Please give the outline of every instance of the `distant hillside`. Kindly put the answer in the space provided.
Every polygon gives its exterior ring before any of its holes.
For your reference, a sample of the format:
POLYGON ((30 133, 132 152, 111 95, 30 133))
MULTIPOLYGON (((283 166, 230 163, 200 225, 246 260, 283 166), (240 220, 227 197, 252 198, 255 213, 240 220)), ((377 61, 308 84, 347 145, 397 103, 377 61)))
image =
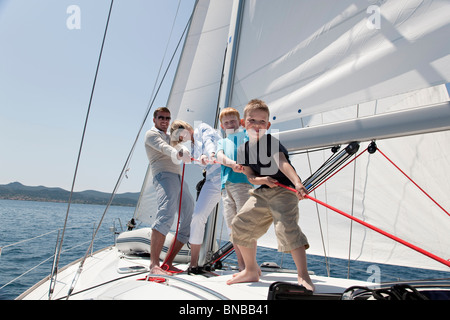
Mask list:
MULTIPOLYGON (((68 202, 70 194, 70 192, 61 188, 49 188, 42 186, 35 187, 25 186, 17 181, 6 185, 0 185, 0 199, 37 201, 56 202, 68 202)), ((111 194, 90 190, 86 191, 74 192, 72 199, 72 203, 93 204, 98 204, 103 205, 107 204, 110 198, 111 194)), ((123 206, 136 206, 139 197, 139 193, 125 193, 121 194, 117 194, 114 199, 112 205, 123 206)))

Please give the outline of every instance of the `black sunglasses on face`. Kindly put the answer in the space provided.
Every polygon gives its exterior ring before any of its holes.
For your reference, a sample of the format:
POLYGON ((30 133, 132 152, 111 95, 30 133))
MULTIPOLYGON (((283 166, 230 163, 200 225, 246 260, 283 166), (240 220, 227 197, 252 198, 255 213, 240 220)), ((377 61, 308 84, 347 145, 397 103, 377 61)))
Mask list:
POLYGON ((170 115, 169 117, 159 116, 158 115, 158 120, 165 120, 170 121, 171 119, 170 115))

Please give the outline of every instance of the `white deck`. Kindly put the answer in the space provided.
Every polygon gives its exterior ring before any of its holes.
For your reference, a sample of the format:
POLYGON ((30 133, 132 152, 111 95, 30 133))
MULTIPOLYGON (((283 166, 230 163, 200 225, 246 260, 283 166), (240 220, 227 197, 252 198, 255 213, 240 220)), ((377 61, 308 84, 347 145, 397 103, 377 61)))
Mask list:
MULTIPOLYGON (((247 283, 227 285, 226 281, 237 271, 226 271, 218 270, 213 273, 216 275, 190 275, 182 273, 166 278, 166 282, 160 283, 142 280, 148 275, 149 258, 129 258, 122 255, 114 246, 96 253, 87 259, 70 299, 77 300, 107 300, 111 299, 126 300, 212 300, 216 299, 245 300, 266 300, 268 296, 268 289, 271 284, 278 281, 297 283, 297 274, 291 272, 263 271, 260 281, 256 283, 247 283), (132 270, 137 267, 142 267, 140 271, 132 270)), ((375 284, 352 280, 332 278, 312 275, 311 277, 316 288, 315 294, 334 293, 341 293, 350 286, 358 285, 366 286, 375 284)), ((79 266, 79 261, 62 269, 58 274, 57 281, 52 299, 65 299, 79 266)), ((49 282, 47 278, 21 295, 16 299, 33 300, 48 300, 49 282)), ((180 265, 180 269, 186 269, 187 265, 180 265)))

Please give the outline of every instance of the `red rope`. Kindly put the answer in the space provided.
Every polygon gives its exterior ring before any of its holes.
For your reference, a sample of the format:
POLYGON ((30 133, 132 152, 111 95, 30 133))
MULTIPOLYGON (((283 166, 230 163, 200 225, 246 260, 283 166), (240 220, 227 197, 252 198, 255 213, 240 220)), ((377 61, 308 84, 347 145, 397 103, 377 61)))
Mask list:
POLYGON ((183 164, 182 174, 181 187, 180 193, 179 208, 178 215, 177 226, 175 236, 172 243, 170 251, 166 256, 164 261, 162 265, 162 268, 166 267, 168 269, 165 271, 168 271, 169 266, 166 264, 168 259, 171 255, 173 252, 177 238, 179 229, 179 225, 181 214, 182 197, 184 181, 185 165, 184 161, 183 164))
POLYGON ((449 212, 448 212, 437 202, 426 192, 414 181, 403 171, 390 159, 378 148, 377 149, 392 165, 396 168, 408 179, 420 190, 431 200, 442 210, 449 216, 450 216, 449 212))
MULTIPOLYGON (((350 215, 321 201, 310 196, 306 195, 305 197, 342 215, 360 224, 396 241, 412 249, 433 259, 449 267, 450 267, 450 261, 439 257, 429 252, 391 234, 384 231, 368 223, 350 215)), ((298 192, 294 189, 286 186, 279 183, 275 183, 279 186, 287 189, 294 192, 298 192)))
MULTIPOLYGON (((223 164, 216 160, 206 160, 207 163, 212 164, 210 163, 217 164, 221 164, 221 165, 223 164)), ((190 159, 192 160, 190 161, 201 162, 199 163, 203 162, 199 159, 196 159, 192 157, 190 159)))
POLYGON ((151 277, 147 275, 147 276, 143 278, 137 279, 137 281, 146 281, 158 283, 162 283, 166 282, 166 279, 163 277, 151 277))

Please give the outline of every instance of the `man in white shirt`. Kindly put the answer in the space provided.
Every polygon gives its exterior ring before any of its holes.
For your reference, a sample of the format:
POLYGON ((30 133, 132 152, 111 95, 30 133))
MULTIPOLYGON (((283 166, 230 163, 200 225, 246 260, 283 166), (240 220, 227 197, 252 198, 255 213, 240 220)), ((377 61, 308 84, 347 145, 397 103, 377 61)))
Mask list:
MULTIPOLYGON (((164 270, 161 268, 159 257, 167 234, 171 227, 179 209, 179 205, 181 185, 181 170, 179 162, 184 157, 177 150, 170 145, 170 136, 166 133, 171 119, 169 108, 162 107, 155 110, 153 119, 154 125, 146 134, 145 146, 153 178, 153 184, 156 190, 157 202, 158 207, 155 221, 152 227, 150 260, 151 259, 150 269, 152 274, 171 274, 167 271, 179 271, 172 266, 173 259, 183 246, 189 240, 190 232, 190 227, 194 206, 194 201, 185 181, 183 187, 183 193, 182 197, 180 222, 177 239, 171 254, 166 260, 168 269, 164 270)), ((184 161, 189 163, 190 155, 184 155, 189 157, 184 161)))

